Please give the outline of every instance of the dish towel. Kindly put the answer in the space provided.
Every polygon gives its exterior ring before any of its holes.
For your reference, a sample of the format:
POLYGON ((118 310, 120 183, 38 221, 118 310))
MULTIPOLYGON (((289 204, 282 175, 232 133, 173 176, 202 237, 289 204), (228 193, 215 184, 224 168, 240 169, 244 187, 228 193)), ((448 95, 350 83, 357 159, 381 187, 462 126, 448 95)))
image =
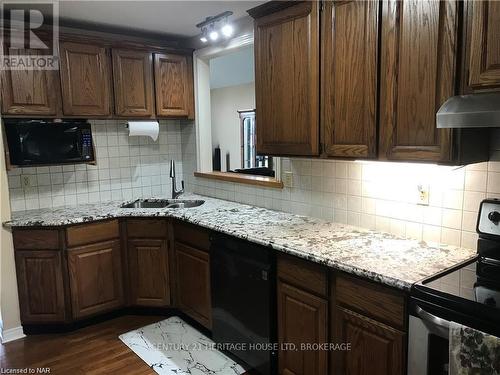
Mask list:
POLYGON ((454 322, 450 322, 449 337, 449 375, 500 375, 500 338, 485 333, 462 325, 454 322))

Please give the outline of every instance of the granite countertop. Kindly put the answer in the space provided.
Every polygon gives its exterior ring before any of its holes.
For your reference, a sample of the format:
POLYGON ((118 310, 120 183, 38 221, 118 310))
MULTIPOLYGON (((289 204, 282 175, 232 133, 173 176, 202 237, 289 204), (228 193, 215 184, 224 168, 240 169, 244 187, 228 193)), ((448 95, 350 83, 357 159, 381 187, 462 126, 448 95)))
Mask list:
POLYGON ((390 234, 327 221, 310 217, 290 214, 218 199, 189 194, 181 198, 202 199, 206 202, 199 207, 184 209, 132 209, 120 208, 122 201, 109 202, 67 207, 14 212, 11 221, 6 222, 3 226, 14 227, 45 226, 49 227, 81 223, 120 217, 170 217, 179 219, 243 239, 363 277, 403 290, 408 291, 413 283, 456 265, 475 256, 474 250, 407 239, 390 234))

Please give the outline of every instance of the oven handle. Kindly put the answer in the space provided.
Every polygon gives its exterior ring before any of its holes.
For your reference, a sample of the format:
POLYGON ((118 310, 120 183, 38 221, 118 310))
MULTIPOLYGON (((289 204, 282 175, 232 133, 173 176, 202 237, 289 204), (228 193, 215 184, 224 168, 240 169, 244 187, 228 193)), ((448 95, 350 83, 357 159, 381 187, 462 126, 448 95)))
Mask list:
POLYGON ((450 326, 450 322, 446 320, 438 317, 424 310, 420 307, 415 305, 416 309, 416 314, 424 321, 426 321, 434 325, 444 329, 449 330, 450 326))

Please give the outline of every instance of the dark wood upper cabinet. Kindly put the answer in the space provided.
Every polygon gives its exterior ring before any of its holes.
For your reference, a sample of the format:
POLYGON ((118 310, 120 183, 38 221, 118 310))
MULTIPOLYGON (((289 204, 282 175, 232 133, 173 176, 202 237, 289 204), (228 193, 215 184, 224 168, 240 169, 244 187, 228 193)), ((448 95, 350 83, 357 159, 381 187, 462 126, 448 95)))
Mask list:
POLYGON ((321 107, 321 124, 324 153, 329 156, 360 158, 376 157, 377 147, 377 82, 379 33, 378 28, 380 3, 375 1, 326 1, 324 5, 322 21, 322 59, 321 80, 322 84, 321 107))
POLYGON ((339 307, 335 309, 333 327, 334 335, 338 343, 350 343, 352 350, 339 350, 334 352, 332 363, 334 375, 355 374, 386 375, 403 375, 405 371, 404 350, 404 342, 405 334, 391 327, 344 308, 339 307))
POLYGON ((436 129, 436 112, 447 99, 455 94, 456 65, 458 28, 457 1, 384 0, 383 4, 382 21, 380 132, 380 158, 394 160, 412 160, 438 162, 447 162, 453 160, 452 147, 452 131, 448 129, 436 129))
POLYGON ((63 111, 64 115, 73 116, 107 116, 111 115, 111 76, 110 57, 107 49, 101 46, 86 44, 67 42, 60 43, 60 69, 62 93, 63 111))
POLYGON ((271 3, 248 11, 255 19, 255 75, 256 97, 257 148, 258 154, 279 155, 296 155, 311 156, 319 154, 319 2, 301 2, 301 3, 281 9, 270 14, 265 9, 275 6, 271 3))
POLYGON ((123 305, 123 294, 122 271, 120 248, 120 240, 115 240, 96 243, 72 248, 68 250, 68 260, 69 282, 71 295, 73 318, 80 318, 115 309, 123 305))
POLYGON ((155 84, 156 102, 156 114, 160 117, 191 117, 193 113, 192 84, 192 65, 191 58, 183 55, 167 54, 155 54, 154 59, 155 84))
POLYGON ((468 75, 468 85, 470 89, 475 90, 495 88, 500 88, 500 2, 491 0, 477 1, 468 0, 467 3, 467 29, 468 75))
POLYGON ((168 248, 166 240, 158 239, 130 239, 128 242, 128 255, 131 303, 134 305, 147 306, 168 306, 170 303, 170 295, 168 263, 168 248))
MULTIPOLYGON (((58 72, 53 70, 2 70, 2 81, 1 85, 2 99, 2 114, 7 115, 14 115, 53 116, 58 116, 60 112, 60 89, 58 76, 58 72)), ((44 51, 35 49, 25 50, 16 50, 10 49, 10 54, 29 55, 42 55, 44 51)))
POLYGON ((152 117, 155 113, 154 109, 153 80, 153 60, 152 53, 139 51, 112 49, 115 115, 119 116, 134 117, 152 117))

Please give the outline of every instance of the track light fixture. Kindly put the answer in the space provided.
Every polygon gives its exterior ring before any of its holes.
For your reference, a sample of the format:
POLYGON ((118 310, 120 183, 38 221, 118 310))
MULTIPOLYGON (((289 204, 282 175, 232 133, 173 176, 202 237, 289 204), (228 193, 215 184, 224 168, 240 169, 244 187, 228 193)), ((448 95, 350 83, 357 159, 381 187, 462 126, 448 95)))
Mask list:
POLYGON ((215 42, 219 39, 221 33, 223 37, 228 38, 232 36, 234 31, 233 26, 229 23, 228 18, 234 13, 230 11, 226 11, 215 16, 211 16, 207 17, 204 21, 196 25, 201 31, 200 41, 204 43, 208 43, 208 40, 215 42), (222 27, 218 27, 218 23, 222 23, 222 27))

